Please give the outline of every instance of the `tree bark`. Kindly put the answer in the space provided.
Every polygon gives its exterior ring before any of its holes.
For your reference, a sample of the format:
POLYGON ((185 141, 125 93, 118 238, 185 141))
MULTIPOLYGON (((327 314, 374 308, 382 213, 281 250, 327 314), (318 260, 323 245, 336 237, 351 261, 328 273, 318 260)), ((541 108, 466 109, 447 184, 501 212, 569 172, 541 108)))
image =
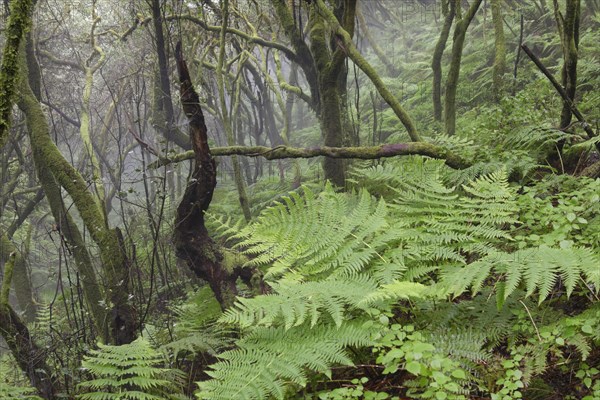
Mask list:
POLYGON ((354 44, 351 36, 341 25, 335 16, 325 5, 322 0, 314 0, 316 4, 323 16, 334 30, 344 49, 348 56, 369 78, 381 96, 392 109, 406 129, 412 141, 420 141, 421 138, 413 121, 397 99, 389 90, 375 70, 360 53, 354 44))
MULTIPOLYGON (((446 82, 446 86, 444 102, 444 117, 446 134, 451 135, 455 135, 456 123, 456 96, 457 88, 460 72, 462 53, 467 30, 483 0, 474 0, 471 5, 465 16, 456 22, 453 38, 452 55, 451 62, 446 82)), ((460 0, 457 0, 456 11, 458 15, 460 7, 460 0)))
MULTIPOLYGON (((378 146, 350 147, 332 147, 298 148, 283 146, 278 146, 273 148, 262 146, 254 146, 250 147, 242 146, 218 147, 211 149, 211 155, 216 156, 229 156, 234 154, 252 157, 262 157, 269 160, 292 158, 310 158, 322 156, 332 158, 365 159, 375 159, 408 155, 422 155, 438 159, 444 159, 447 165, 453 168, 462 169, 471 166, 470 162, 442 147, 424 142, 410 142, 406 143, 387 144, 378 146)), ((163 158, 149 165, 149 168, 157 168, 171 163, 194 159, 196 153, 189 151, 170 158, 163 158)))
MULTIPOLYGON (((310 40, 310 49, 315 61, 318 73, 318 86, 320 102, 319 120, 325 146, 343 146, 342 107, 338 84, 338 75, 341 71, 341 64, 339 60, 334 64, 333 55, 328 46, 327 30, 323 20, 315 7, 311 7, 309 20, 310 26, 309 36, 310 40)), ((324 178, 338 186, 343 187, 345 183, 345 174, 344 165, 341 160, 327 159, 323 161, 324 178)))
POLYGON ((194 90, 186 63, 179 42, 176 47, 175 53, 180 83, 180 96, 184 112, 188 119, 190 136, 193 149, 194 166, 192 176, 186 187, 183 197, 177 209, 173 239, 177 256, 185 261, 192 271, 200 278, 207 281, 223 310, 233 304, 237 294, 236 283, 238 277, 244 278, 247 271, 238 266, 234 257, 224 253, 220 246, 210 237, 204 222, 204 214, 210 205, 216 183, 216 164, 209 147, 208 142, 207 130, 198 95, 194 90))
POLYGON ((566 11, 564 17, 560 11, 557 0, 554 0, 554 11, 561 40, 564 61, 562 69, 562 85, 569 100, 563 100, 563 106, 561 114, 560 126, 562 130, 570 125, 572 117, 572 108, 570 102, 574 104, 577 82, 577 72, 579 33, 580 5, 580 0, 566 0, 566 11))
POLYGON ((18 55, 21 43, 23 41, 25 31, 31 26, 30 14, 33 7, 32 0, 14 0, 10 2, 11 11, 6 28, 5 36, 7 39, 4 48, 0 70, 0 149, 4 147, 8 134, 12 110, 19 65, 18 60, 18 55))
POLYGON ((494 27, 495 48, 493 70, 493 94, 496 101, 500 100, 503 94, 504 88, 504 83, 503 76, 506 70, 506 43, 503 26, 503 20, 501 6, 503 0, 491 0, 491 8, 494 27))
MULTIPOLYGON (((433 89, 432 93, 433 99, 434 117, 435 121, 442 122, 442 95, 441 91, 442 79, 442 67, 441 62, 454 18, 456 10, 456 2, 453 0, 444 0, 450 3, 444 21, 440 35, 436 44, 432 60, 433 82, 433 89)), ((448 8, 447 4, 445 8, 448 8)))
POLYGON ((180 147, 186 150, 190 149, 189 139, 175 128, 174 114, 168 69, 167 52, 167 48, 165 42, 163 28, 163 18, 160 4, 160 0, 152 0, 151 7, 153 24, 155 35, 155 41, 158 64, 158 96, 156 104, 158 110, 163 113, 164 118, 159 121, 155 121, 158 129, 168 141, 171 141, 180 147))

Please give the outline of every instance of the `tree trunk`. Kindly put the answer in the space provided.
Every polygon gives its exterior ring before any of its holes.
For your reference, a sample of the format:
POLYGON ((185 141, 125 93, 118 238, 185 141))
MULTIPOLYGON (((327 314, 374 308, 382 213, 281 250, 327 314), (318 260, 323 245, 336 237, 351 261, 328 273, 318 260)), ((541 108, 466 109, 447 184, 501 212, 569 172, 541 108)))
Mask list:
POLYGON ((492 86, 493 95, 496 101, 500 100, 503 94, 504 86, 503 76, 506 70, 506 44, 503 26, 504 25, 501 7, 503 0, 491 0, 492 20, 493 18, 495 41, 495 51, 493 69, 493 88, 492 86))
POLYGON ((441 62, 443 54, 454 18, 456 10, 456 2, 453 0, 444 0, 450 3, 449 11, 447 10, 441 32, 435 48, 432 61, 433 81, 433 99, 434 117, 435 121, 442 122, 442 103, 441 99, 442 95, 441 91, 442 77, 442 67, 441 62))
MULTIPOLYGON (((128 299, 129 293, 128 284, 129 266, 119 229, 108 228, 106 221, 105 210, 99 208, 96 197, 88 191, 88 185, 74 167, 66 161, 50 137, 48 124, 39 102, 32 91, 28 81, 28 68, 23 54, 21 58, 20 73, 20 93, 19 106, 26 116, 33 156, 40 181, 45 189, 50 189, 46 194, 49 201, 62 202, 59 186, 62 186, 69 194, 92 238, 98 246, 108 288, 105 303, 111 305, 110 313, 99 328, 100 332, 108 331, 108 341, 116 345, 129 343, 137 337, 135 313, 128 299)), ((64 213, 55 209, 60 218, 56 222, 61 224, 64 213)), ((67 226, 75 226, 66 217, 67 226)), ((94 275, 89 273, 88 280, 94 275)))
POLYGON ((177 256, 185 261, 193 272, 200 278, 207 281, 223 310, 233 304, 237 294, 236 283, 242 272, 241 268, 235 265, 236 261, 232 255, 228 257, 209 235, 204 222, 204 215, 210 204, 216 184, 216 164, 210 152, 204 116, 200 105, 199 98, 193 87, 187 66, 181 48, 181 43, 177 43, 176 51, 177 67, 181 84, 180 89, 180 95, 183 109, 189 121, 190 137, 194 153, 194 167, 192 176, 186 187, 183 197, 177 209, 174 234, 174 242, 177 256))
POLYGON ((156 102, 157 109, 161 111, 164 118, 155 121, 158 129, 168 141, 175 143, 180 147, 186 150, 191 149, 189 139, 183 134, 175 128, 174 113, 171 94, 169 77, 166 47, 163 30, 163 20, 160 0, 152 0, 151 7, 155 36, 155 40, 158 63, 158 88, 156 102))
POLYGON ((0 69, 0 149, 3 148, 7 138, 10 125, 16 82, 18 75, 18 54, 21 43, 24 39, 24 32, 31 26, 30 15, 34 3, 30 0, 13 0, 11 3, 11 11, 6 28, 5 36, 7 40, 4 47, 0 69))
MULTIPOLYGON (((580 0, 566 0, 566 9, 564 18, 560 12, 557 0, 554 0, 554 10, 561 39, 564 63, 562 69, 562 84, 568 97, 572 104, 575 104, 575 97, 577 82, 577 72, 579 33, 580 5, 580 0)), ((572 113, 571 106, 567 100, 564 100, 561 115, 560 125, 561 129, 567 128, 570 124, 572 119, 572 113)))
MULTIPOLYGON (((455 135, 456 123, 456 98, 457 86, 459 78, 462 55, 463 48, 467 30, 483 0, 474 0, 471 5, 465 16, 459 19, 455 26, 453 38, 452 56, 449 70, 446 82, 446 86, 444 104, 444 114, 446 135, 455 135)), ((456 8, 457 16, 460 8, 460 0, 457 0, 456 8)))

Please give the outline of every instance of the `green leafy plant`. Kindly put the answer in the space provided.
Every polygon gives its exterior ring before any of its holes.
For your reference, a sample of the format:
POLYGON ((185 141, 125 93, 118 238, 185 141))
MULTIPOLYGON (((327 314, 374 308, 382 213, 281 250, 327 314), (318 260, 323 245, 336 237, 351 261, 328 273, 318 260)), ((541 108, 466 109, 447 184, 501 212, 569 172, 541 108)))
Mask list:
POLYGON ((410 387, 406 394, 413 398, 456 399, 466 399, 468 379, 468 372, 462 368, 458 361, 441 352, 420 332, 415 330, 414 326, 410 325, 402 326, 394 323, 375 347, 374 350, 378 356, 376 361, 385 367, 383 374, 392 374, 401 369, 406 371, 416 378, 406 380, 406 385, 410 387))
POLYGON ((35 395, 35 389, 26 387, 14 386, 5 383, 0 381, 0 397, 4 400, 41 400, 41 397, 35 395))
POLYGON ((318 394, 318 400, 349 400, 353 399, 376 400, 384 400, 388 399, 395 400, 400 399, 396 396, 391 397, 388 393, 382 392, 378 392, 365 389, 364 385, 368 383, 369 379, 365 377, 352 379, 349 385, 329 391, 323 392, 318 394))

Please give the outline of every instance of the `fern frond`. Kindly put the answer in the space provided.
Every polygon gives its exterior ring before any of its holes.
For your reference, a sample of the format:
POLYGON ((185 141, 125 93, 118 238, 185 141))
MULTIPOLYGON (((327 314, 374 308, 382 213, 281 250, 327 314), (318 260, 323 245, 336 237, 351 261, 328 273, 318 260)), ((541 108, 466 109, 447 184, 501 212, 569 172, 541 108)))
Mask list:
POLYGON ((334 322, 336 326, 340 327, 348 310, 359 307, 361 300, 365 298, 375 290, 375 284, 366 278, 337 281, 332 279, 302 283, 285 281, 272 285, 274 293, 253 298, 238 298, 234 306, 225 312, 219 322, 236 324, 243 328, 255 326, 265 326, 282 325, 286 330, 309 321, 311 328, 327 316, 334 322))
POLYGON ((362 305, 372 305, 382 301, 390 300, 397 301, 401 299, 418 298, 425 297, 425 294, 427 287, 419 283, 403 281, 396 281, 390 284, 383 285, 377 290, 365 296, 360 303, 362 305))
POLYGON ((374 200, 367 191, 363 191, 357 196, 336 193, 329 185, 318 197, 306 188, 302 197, 294 191, 280 202, 264 210, 254 223, 243 229, 233 237, 240 242, 235 246, 252 259, 245 265, 256 266, 270 265, 265 275, 266 279, 273 280, 289 272, 306 276, 326 275, 343 265, 345 269, 341 274, 345 276, 352 276, 358 273, 373 259, 378 256, 377 249, 380 243, 369 244, 375 236, 389 226, 386 220, 387 210, 386 202, 374 200))
POLYGON ((163 362, 161 354, 153 349, 146 340, 140 338, 129 344, 120 346, 114 346, 98 344, 99 350, 90 350, 90 355, 86 356, 82 362, 82 367, 96 377, 80 383, 78 387, 82 389, 88 389, 92 392, 79 394, 77 399, 103 399, 110 400, 123 399, 160 400, 167 399, 170 394, 178 392, 179 388, 173 380, 164 378, 168 373, 177 379, 181 379, 183 373, 157 366, 163 362))
POLYGON ((359 323, 346 323, 338 328, 326 325, 307 330, 305 326, 288 329, 269 327, 258 327, 251 334, 238 341, 238 348, 224 353, 220 355, 221 361, 211 366, 212 370, 207 372, 213 379, 198 383, 200 390, 197 394, 198 398, 227 400, 234 399, 247 400, 273 398, 284 399, 289 391, 307 385, 307 370, 318 372, 331 377, 330 367, 335 364, 352 365, 352 361, 344 349, 349 346, 367 346, 371 344, 372 331, 359 323))
POLYGON ((440 284, 451 294, 456 297, 462 294, 470 286, 474 295, 481 289, 483 281, 488 278, 492 270, 497 274, 504 285, 502 297, 505 301, 522 283, 526 292, 526 297, 538 291, 538 304, 548 297, 558 278, 561 278, 566 290, 566 295, 570 296, 578 281, 583 280, 596 286, 597 271, 600 261, 591 250, 583 248, 558 249, 542 246, 519 250, 513 253, 495 252, 464 267, 458 267, 445 271, 440 284))

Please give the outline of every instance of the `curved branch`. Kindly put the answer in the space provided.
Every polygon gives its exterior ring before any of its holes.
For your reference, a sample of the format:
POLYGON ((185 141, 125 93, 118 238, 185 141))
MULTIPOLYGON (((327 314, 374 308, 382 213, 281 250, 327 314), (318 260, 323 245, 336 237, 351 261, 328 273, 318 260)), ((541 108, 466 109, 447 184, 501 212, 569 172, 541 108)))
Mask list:
POLYGON ((350 35, 340 24, 340 23, 333 13, 326 7, 322 0, 316 0, 315 4, 320 12, 334 30, 338 38, 342 41, 349 56, 352 60, 370 79, 383 99, 387 102, 406 129, 412 141, 417 142, 422 140, 411 118, 402 107, 400 103, 387 87, 370 64, 360 53, 354 44, 350 35))
MULTIPOLYGON (((228 27, 226 31, 228 34, 232 34, 242 38, 250 43, 254 43, 262 46, 276 49, 282 51, 291 61, 298 62, 296 53, 285 45, 274 41, 267 40, 258 36, 250 35, 238 29, 228 27)), ((222 26, 210 25, 205 21, 191 15, 169 15, 164 18, 166 21, 181 20, 186 20, 200 26, 204 30, 217 33, 221 32, 222 26)), ((121 36, 121 40, 125 40, 139 25, 144 26, 148 24, 152 21, 152 17, 148 17, 144 19, 136 19, 131 27, 121 36)))
POLYGON ((45 50, 41 50, 37 53, 45 57, 53 63, 60 66, 64 66, 72 68, 79 71, 85 72, 85 70, 84 66, 77 62, 69 60, 66 60, 60 59, 55 56, 51 53, 45 50))

